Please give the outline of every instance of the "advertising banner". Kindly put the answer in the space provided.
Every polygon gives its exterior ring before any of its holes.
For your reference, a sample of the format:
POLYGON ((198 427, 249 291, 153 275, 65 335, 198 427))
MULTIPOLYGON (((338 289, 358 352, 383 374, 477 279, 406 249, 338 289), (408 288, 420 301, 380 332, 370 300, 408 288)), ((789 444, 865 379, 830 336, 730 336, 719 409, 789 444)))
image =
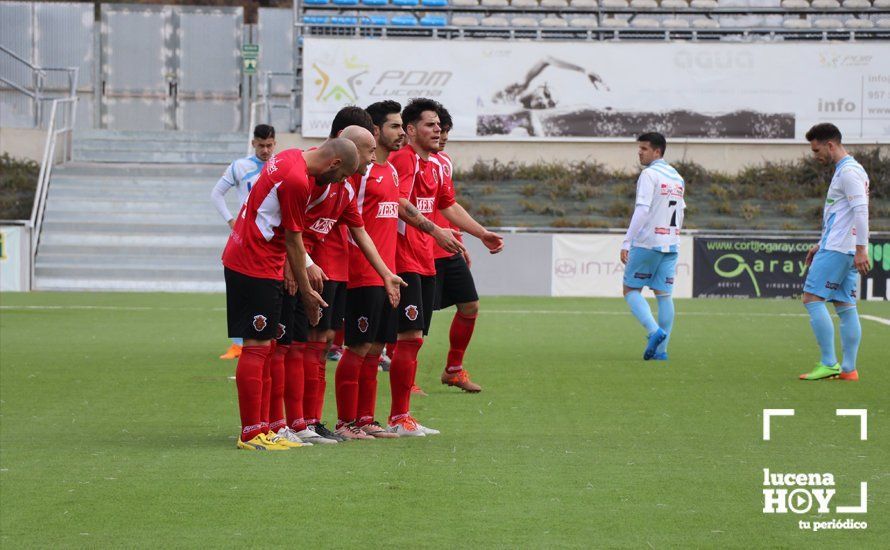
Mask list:
POLYGON ((455 120, 452 138, 532 139, 619 138, 633 136, 652 128, 674 138, 801 139, 811 125, 829 119, 838 124, 846 139, 890 140, 890 55, 880 55, 874 45, 851 43, 800 43, 766 44, 668 42, 659 44, 595 42, 504 42, 456 41, 412 40, 365 40, 305 37, 303 55, 303 135, 311 137, 326 137, 335 112, 349 103, 363 106, 389 98, 404 103, 415 97, 428 97, 444 103, 455 120))
MULTIPOLYGON (((623 235, 567 234, 555 234, 553 238, 552 287, 551 296, 622 297, 624 267, 619 258, 623 235)), ((692 268, 693 258, 691 237, 681 237, 679 258, 676 270, 674 296, 680 298, 692 297, 692 268)))
POLYGON ((27 291, 28 271, 30 267, 30 257, 27 252, 28 235, 23 227, 13 226, 0 226, 0 291, 27 291))
MULTIPOLYGON (((766 239, 729 237, 725 238, 694 238, 695 255, 693 286, 693 295, 697 297, 788 298, 798 298, 802 295, 807 269, 805 262, 808 250, 815 243, 815 239, 766 239)), ((868 246, 872 267, 868 276, 860 280, 858 291, 860 299, 877 300, 888 300, 888 280, 890 276, 890 240, 876 239, 868 246)))

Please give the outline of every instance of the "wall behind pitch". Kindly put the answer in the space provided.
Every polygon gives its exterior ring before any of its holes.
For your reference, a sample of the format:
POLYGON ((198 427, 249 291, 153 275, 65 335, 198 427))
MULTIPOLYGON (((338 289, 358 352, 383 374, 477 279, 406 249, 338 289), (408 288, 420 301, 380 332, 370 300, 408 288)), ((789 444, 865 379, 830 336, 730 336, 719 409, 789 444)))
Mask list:
POLYGON ((471 257, 471 268, 479 294, 484 296, 503 295, 534 296, 549 296, 551 291, 550 271, 550 260, 552 253, 552 235, 527 233, 517 234, 503 234, 505 241, 505 248, 501 253, 493 255, 474 237, 466 236, 464 240, 471 257))

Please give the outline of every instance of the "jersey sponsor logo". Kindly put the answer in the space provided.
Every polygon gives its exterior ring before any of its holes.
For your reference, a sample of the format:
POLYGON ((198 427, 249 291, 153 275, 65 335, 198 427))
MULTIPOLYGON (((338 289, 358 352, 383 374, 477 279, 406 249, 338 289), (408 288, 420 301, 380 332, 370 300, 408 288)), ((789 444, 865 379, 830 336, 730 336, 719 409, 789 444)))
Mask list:
POLYGON ((279 340, 284 336, 286 332, 286 328, 282 323, 278 323, 275 339, 279 340))
POLYGON ((671 233, 669 228, 665 228, 657 227, 654 230, 655 234, 660 235, 670 235, 670 232, 671 233))
POLYGON ((254 315, 252 324, 255 330, 259 332, 263 331, 267 325, 267 318, 263 315, 254 315))
POLYGON ((358 318, 357 323, 358 330, 362 333, 367 333, 369 326, 369 321, 367 317, 363 316, 358 318))
POLYGON ((336 222, 336 219, 324 218, 320 218, 314 222, 310 228, 312 230, 318 233, 326 235, 330 232, 336 222))
POLYGON ((416 200, 416 205, 419 211, 424 214, 432 213, 434 211, 435 199, 434 197, 425 198, 417 197, 416 200))
POLYGON ((417 319, 419 311, 416 305, 410 305, 405 308, 405 312, 406 316, 409 320, 414 321, 417 319))
POLYGON ((394 202, 382 202, 378 204, 378 209, 377 218, 398 218, 398 203, 394 202))

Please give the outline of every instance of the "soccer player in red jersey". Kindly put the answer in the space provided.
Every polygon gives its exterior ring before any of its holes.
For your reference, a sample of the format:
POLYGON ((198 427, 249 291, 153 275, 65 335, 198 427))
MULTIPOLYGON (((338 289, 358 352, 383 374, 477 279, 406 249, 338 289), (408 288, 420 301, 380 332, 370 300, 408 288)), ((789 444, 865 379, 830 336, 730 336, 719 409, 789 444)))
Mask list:
MULTIPOLYGON (((384 345, 395 343, 398 329, 396 311, 386 298, 383 280, 363 256, 351 251, 349 258, 345 327, 345 349, 336 369, 336 388, 338 419, 338 433, 359 430, 363 433, 376 438, 391 438, 399 435, 383 428, 374 418, 376 401, 378 364, 384 345)), ((405 137, 401 117, 401 105, 394 101, 383 101, 371 105, 366 109, 375 125, 376 157, 364 174, 357 174, 349 178, 358 195, 357 206, 369 234, 383 260, 390 269, 395 270, 399 200, 398 175, 387 159, 395 151, 401 148, 405 137)))
POLYGON ((314 151, 287 150, 269 159, 246 202, 241 209, 222 256, 226 283, 228 328, 230 337, 244 338, 244 346, 235 372, 242 428, 237 447, 249 450, 283 450, 296 445, 268 440, 266 434, 269 429, 262 421, 264 396, 270 389, 264 388, 272 339, 278 333, 285 262, 295 275, 302 301, 311 323, 317 323, 320 307, 326 305, 319 294, 311 288, 306 271, 303 238, 306 221, 304 207, 312 190, 310 178, 314 178, 315 184, 339 181, 356 171, 359 160, 356 146, 350 140, 338 139, 329 141, 314 151))
MULTIPOLYGON (((469 268, 470 262, 468 252, 450 254, 436 244, 434 251, 436 274, 436 295, 434 301, 434 310, 441 310, 456 304, 456 311, 452 321, 449 334, 450 348, 447 357, 445 369, 441 377, 442 384, 454 386, 471 393, 480 392, 483 388, 470 380, 468 372, 463 368, 463 358, 472 336, 479 309, 479 298, 472 275, 469 268)), ((453 165, 451 159, 444 150, 454 123, 446 108, 442 107, 439 112, 441 130, 437 152, 430 157, 439 167, 442 185, 449 187, 453 190, 453 165)), ((443 227, 451 228, 452 224, 437 210, 432 217, 433 222, 443 227)), ((464 210, 460 204, 455 203, 454 209, 464 210)), ((480 226, 473 229, 477 232, 485 230, 480 226)))
POLYGON ((407 223, 399 225, 396 266, 399 274, 408 284, 397 309, 399 321, 399 333, 390 368, 392 402, 389 420, 389 429, 397 434, 411 436, 432 435, 439 432, 420 425, 409 413, 410 396, 417 365, 417 356, 432 315, 436 273, 433 252, 434 243, 439 242, 446 251, 453 253, 463 251, 464 247, 453 237, 451 230, 444 230, 426 218, 438 209, 454 225, 480 238, 493 254, 503 249, 503 238, 483 228, 462 209, 455 208, 454 189, 441 185, 439 169, 429 156, 438 150, 441 130, 438 113, 441 105, 432 100, 420 98, 411 101, 403 110, 402 118, 408 144, 389 158, 399 175, 400 218, 407 223))

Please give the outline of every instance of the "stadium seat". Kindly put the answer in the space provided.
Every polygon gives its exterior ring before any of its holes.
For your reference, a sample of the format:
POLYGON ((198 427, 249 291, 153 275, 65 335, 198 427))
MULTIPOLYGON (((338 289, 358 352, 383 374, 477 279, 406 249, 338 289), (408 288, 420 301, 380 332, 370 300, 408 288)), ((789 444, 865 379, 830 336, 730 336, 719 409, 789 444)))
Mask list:
POLYGON ((448 0, 421 0, 421 5, 428 7, 448 7, 448 0))
POLYGON ((658 3, 654 0, 631 0, 630 5, 632 8, 641 9, 653 9, 658 8, 658 3))
POLYGON ((551 8, 563 8, 568 7, 568 0, 541 0, 540 7, 551 8))
POLYGON ((511 0, 511 7, 522 8, 532 8, 538 6, 538 0, 511 0))
POLYGON ((890 28, 890 19, 886 18, 882 19, 880 19, 875 22, 875 25, 879 28, 890 28))
POLYGON ((578 28, 585 28, 590 29, 598 27, 598 23, 596 17, 578 17, 572 19, 569 23, 571 27, 578 28))
POLYGON ((571 7, 576 8, 582 9, 591 8, 596 8, 598 5, 596 0, 570 0, 571 7))
POLYGON ((874 28, 875 25, 873 21, 866 19, 851 18, 845 21, 845 27, 853 29, 867 29, 874 28))
POLYGON ((320 5, 326 5, 328 4, 328 0, 304 0, 303 4, 309 6, 320 5))
POLYGON ((878 8, 890 8, 890 0, 874 0, 873 3, 873 7, 878 8))
POLYGON ((465 27, 474 27, 479 26, 479 19, 471 15, 454 15, 451 21, 452 25, 456 26, 465 27))
POLYGON ((302 20, 304 24, 315 25, 326 24, 329 22, 329 18, 327 16, 309 15, 305 15, 302 20))
POLYGON ((373 6, 384 6, 388 4, 388 0, 361 0, 362 5, 373 6))
POLYGON ((660 22, 656 19, 638 16, 631 21, 631 26, 635 28, 646 29, 655 29, 661 27, 660 22))
POLYGON ((847 9, 867 9, 871 7, 871 2, 868 0, 844 0, 843 7, 847 9))
POLYGON ((344 6, 357 6, 359 2, 357 1, 359 0, 332 0, 333 5, 344 6))
POLYGON ((840 3, 836 0, 813 0, 811 7, 819 9, 835 9, 840 8, 840 3))
POLYGON ((568 22, 564 19, 557 17, 548 17, 540 21, 540 25, 543 27, 552 28, 564 28, 568 26, 568 22))
POLYGON ((505 17, 501 16, 489 16, 482 19, 480 23, 482 26, 491 27, 509 27, 509 21, 505 17))
POLYGON ((522 28, 534 28, 538 27, 538 20, 533 17, 523 16, 519 16, 511 19, 510 23, 513 27, 522 28))
POLYGON ((662 9, 684 9, 689 7, 688 0, 662 0, 661 5, 662 9))
POLYGON ((838 19, 830 18, 819 18, 814 21, 813 24, 816 28, 825 29, 838 29, 843 28, 843 21, 838 19))
POLYGON ((805 9, 810 7, 809 1, 805 0, 783 0, 781 6, 782 8, 789 9, 805 9))
POLYGON ((485 7, 508 7, 508 0, 481 0, 481 5, 485 7))
POLYGON ((602 0, 602 8, 627 8, 629 5, 629 0, 602 0))
POLYGON ((602 26, 605 28, 627 28, 629 25, 627 19, 607 18, 602 19, 602 26))
POLYGON ((419 0, 393 0, 393 6, 407 7, 416 6, 419 4, 419 0))
POLYGON ((416 26, 418 22, 416 17, 412 15, 401 14, 391 17, 390 23, 395 26, 416 26))
POLYGON ((331 24, 335 25, 348 26, 353 26, 357 24, 358 20, 357 16, 331 16, 331 24))
POLYGON ((420 19, 420 25, 427 27, 443 27, 448 25, 447 17, 443 15, 430 15, 428 14, 420 19))
POLYGON ((789 29, 808 29, 812 27, 811 23, 808 19, 800 18, 788 18, 783 21, 783 27, 789 29))
POLYGON ((717 0, 692 0, 690 4, 691 7, 697 9, 712 9, 717 7, 717 0))
POLYGON ((690 27, 689 21, 685 19, 671 18, 662 21, 662 27, 670 29, 686 29, 690 27))
POLYGON ((457 7, 473 7, 479 5, 479 0, 451 0, 452 6, 457 7))
POLYGON ((367 20, 364 24, 375 26, 386 26, 388 23, 388 18, 384 15, 372 15, 365 18, 367 20))
POLYGON ((705 18, 699 18, 693 20, 692 24, 693 28, 700 29, 716 29, 720 27, 719 22, 713 19, 705 18))

